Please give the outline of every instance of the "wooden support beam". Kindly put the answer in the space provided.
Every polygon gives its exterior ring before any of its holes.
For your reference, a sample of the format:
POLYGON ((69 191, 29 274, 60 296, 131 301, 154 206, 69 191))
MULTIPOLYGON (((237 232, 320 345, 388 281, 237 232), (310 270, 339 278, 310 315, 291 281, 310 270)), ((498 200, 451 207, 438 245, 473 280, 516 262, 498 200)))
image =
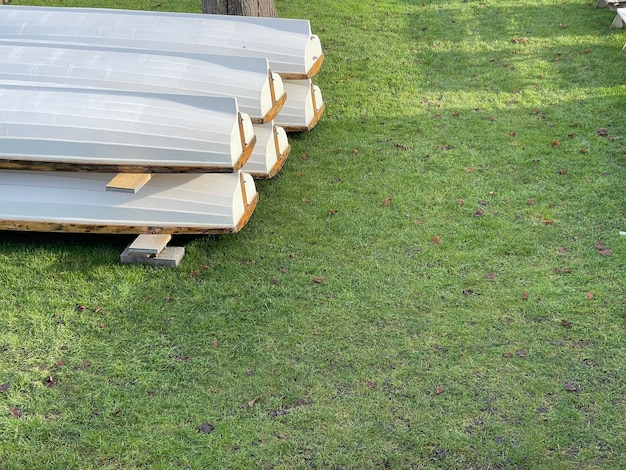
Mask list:
POLYGON ((128 249, 130 254, 145 255, 157 255, 165 248, 167 244, 172 238, 171 234, 141 234, 129 245, 128 249))
POLYGON ((109 182, 106 186, 106 191, 112 191, 132 193, 136 193, 151 179, 152 175, 148 173, 119 173, 109 181, 109 182))

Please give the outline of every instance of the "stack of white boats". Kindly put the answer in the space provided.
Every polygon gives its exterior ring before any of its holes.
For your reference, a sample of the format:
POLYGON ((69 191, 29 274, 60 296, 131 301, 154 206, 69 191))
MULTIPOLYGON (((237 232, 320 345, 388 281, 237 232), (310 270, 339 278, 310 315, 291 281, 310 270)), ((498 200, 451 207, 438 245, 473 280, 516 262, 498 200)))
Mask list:
POLYGON ((253 178, 271 178, 281 169, 290 150, 287 133, 312 129, 325 109, 319 88, 310 81, 322 64, 323 55, 319 39, 312 33, 308 20, 76 8, 1 6, 0 11, 0 230, 21 230, 143 234, 210 233, 237 232, 247 223, 259 199, 253 178))

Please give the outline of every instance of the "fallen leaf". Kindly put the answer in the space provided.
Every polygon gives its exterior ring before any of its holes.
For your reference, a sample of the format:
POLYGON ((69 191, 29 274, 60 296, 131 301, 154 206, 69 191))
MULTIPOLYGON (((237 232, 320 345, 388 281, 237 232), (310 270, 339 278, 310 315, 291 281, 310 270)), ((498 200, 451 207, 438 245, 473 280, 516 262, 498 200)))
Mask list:
POLYGON ((506 358, 510 358, 508 359, 512 358, 512 354, 509 352, 504 352, 503 355, 506 358))
POLYGON ((523 292, 522 296, 522 300, 528 300, 529 296, 529 293, 527 292, 523 292))
POLYGON ((523 358, 527 357, 528 354, 526 350, 522 349, 518 349, 516 352, 516 355, 521 358, 523 358))
POLYGON ((579 153, 582 154, 586 154, 587 152, 587 150, 583 149, 579 149, 579 153))
POLYGON ((600 136, 604 137, 608 136, 608 132, 606 128, 600 128, 599 130, 598 128, 597 135, 600 136))
POLYGON ((436 447, 433 451, 433 453, 438 459, 442 460, 444 459, 446 455, 446 451, 444 448, 440 447, 436 447))
POLYGON ((359 153, 358 149, 354 148, 356 149, 353 149, 352 153, 355 155, 357 155, 359 153))
POLYGON ((568 329, 572 327, 572 322, 564 319, 562 320, 561 321, 561 326, 565 327, 563 328, 568 328, 568 329))
POLYGON ((202 434, 209 434, 214 431, 215 427, 214 425, 208 422, 202 424, 197 427, 197 431, 202 434))
POLYGON ((495 280, 495 274, 491 273, 486 273, 485 276, 486 279, 491 280, 495 280))
POLYGON ((589 292, 587 292, 586 295, 587 299, 592 300, 594 297, 593 293, 589 292))
POLYGON ((559 170, 559 174, 561 175, 565 175, 567 174, 567 170, 566 168, 562 168, 559 170))
POLYGON ((560 147, 560 141, 557 139, 553 141, 552 146, 554 148, 558 147, 559 145, 560 147))
POLYGON ((308 156, 304 153, 302 153, 300 157, 302 161, 306 161, 308 158, 308 156))
POLYGON ((439 245, 441 241, 439 236, 434 236, 433 235, 432 240, 435 244, 439 245))
POLYGON ((584 51, 585 54, 589 54, 591 52, 590 48, 586 48, 584 51))
POLYGON ((10 387, 10 383, 9 382, 5 382, 7 383, 0 384, 0 393, 7 393, 10 387))
POLYGON ((462 199, 457 199, 457 205, 459 206, 463 206, 464 204, 464 200, 462 199))
POLYGON ((512 131, 511 130, 508 134, 509 136, 514 137, 516 136, 516 132, 512 131))
POLYGON ((474 217, 482 217, 484 214, 485 213, 481 210, 477 210, 474 215, 476 216, 474 217))
POLYGON ((262 397, 260 396, 258 396, 247 402, 248 407, 251 408, 252 408, 257 401, 262 397))
POLYGON ((377 388, 376 387, 376 383, 371 381, 367 381, 365 384, 368 388, 373 389, 377 388))
POLYGON ((472 173, 474 172, 474 168, 472 167, 468 167, 466 170, 467 173, 472 173))
POLYGON ((76 311, 81 312, 85 311, 87 308, 86 306, 82 305, 76 305, 75 308, 76 311))
POLYGON ((578 387, 577 387, 570 381, 566 381, 564 384, 564 389, 571 392, 575 392, 578 391, 578 387))
POLYGON ((218 346, 218 342, 217 340, 213 340, 211 344, 211 345, 213 348, 217 348, 218 346))
POLYGON ((551 225, 554 224, 554 220, 550 219, 542 219, 542 222, 547 225, 551 225))
POLYGON ((602 248, 604 249, 599 249, 598 252, 600 255, 604 255, 607 256, 613 254, 612 249, 606 248, 602 248))
POLYGON ((386 207, 390 206, 392 202, 392 198, 390 197, 388 198, 384 201, 383 206, 386 207))
POLYGON ((322 283, 324 280, 324 278, 322 277, 314 277, 313 280, 315 283, 322 283))
POLYGON ((440 394, 444 392, 445 390, 446 389, 442 386, 438 386, 435 390, 435 394, 439 395, 440 394))
POLYGON ((302 198, 301 201, 303 203, 307 204, 311 202, 310 200, 306 198, 302 198))
POLYGON ((337 210, 332 208, 328 210, 328 213, 331 215, 335 215, 337 212, 337 210))
POLYGON ((563 247, 558 247, 558 249, 559 253, 563 254, 567 253, 567 250, 563 247))
POLYGON ((400 150, 407 150, 407 147, 406 146, 399 143, 396 143, 396 148, 400 150))
POLYGON ((60 368, 64 366, 64 362, 62 360, 58 360, 55 362, 55 366, 58 368, 60 368))
POLYGON ((275 286, 279 285, 278 284, 278 281, 274 278, 273 277, 270 281, 270 285, 275 286))
POLYGON ((22 410, 14 407, 9 409, 9 413, 11 414, 13 418, 18 419, 22 416, 22 410))
POLYGON ((186 355, 181 355, 179 354, 174 356, 174 359, 182 361, 187 361, 191 360, 191 357, 186 355))
POLYGON ((535 204, 535 200, 533 199, 529 199, 527 202, 528 206, 534 206, 535 204))
POLYGON ((54 387, 56 384, 56 382, 52 376, 48 376, 44 383, 47 387, 54 387))

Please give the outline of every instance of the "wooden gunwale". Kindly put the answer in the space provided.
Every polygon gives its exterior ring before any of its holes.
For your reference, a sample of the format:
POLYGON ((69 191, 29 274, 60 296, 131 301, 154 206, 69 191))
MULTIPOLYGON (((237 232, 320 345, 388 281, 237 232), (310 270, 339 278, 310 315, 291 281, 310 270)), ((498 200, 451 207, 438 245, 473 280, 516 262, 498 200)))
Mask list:
POLYGON ((274 101, 273 105, 264 116, 260 118, 250 117, 252 124, 265 124, 275 119, 278 115, 283 107, 285 102, 287 98, 287 94, 285 92, 278 100, 274 101))
POLYGON ((321 67, 324 60, 324 53, 322 53, 308 71, 304 74, 288 72, 283 72, 277 71, 281 78, 287 80, 294 80, 309 79, 314 77, 319 71, 321 67))
POLYGON ((68 223, 21 220, 8 220, 0 219, 0 230, 21 231, 50 232, 83 233, 106 234, 218 234, 237 233, 248 223, 256 207, 258 200, 258 194, 256 194, 247 205, 243 214, 239 221, 233 227, 223 228, 214 228, 196 227, 188 226, 184 227, 163 225, 159 226, 99 224, 68 223))

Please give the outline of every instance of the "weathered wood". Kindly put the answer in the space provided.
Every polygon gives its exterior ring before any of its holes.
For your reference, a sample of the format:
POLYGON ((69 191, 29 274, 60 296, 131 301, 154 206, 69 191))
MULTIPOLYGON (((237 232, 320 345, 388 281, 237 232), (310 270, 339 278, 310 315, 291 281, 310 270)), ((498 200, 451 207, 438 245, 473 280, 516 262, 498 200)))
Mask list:
POLYGON ((236 15, 243 16, 270 17, 278 17, 277 12, 273 0, 202 0, 202 12, 208 14, 236 15))
POLYGON ((171 234, 141 234, 129 245, 128 250, 129 254, 158 255, 166 246, 172 238, 171 234))
POLYGON ((107 191, 118 191, 123 192, 136 193, 151 179, 152 175, 147 173, 119 173, 109 181, 105 187, 107 191))

